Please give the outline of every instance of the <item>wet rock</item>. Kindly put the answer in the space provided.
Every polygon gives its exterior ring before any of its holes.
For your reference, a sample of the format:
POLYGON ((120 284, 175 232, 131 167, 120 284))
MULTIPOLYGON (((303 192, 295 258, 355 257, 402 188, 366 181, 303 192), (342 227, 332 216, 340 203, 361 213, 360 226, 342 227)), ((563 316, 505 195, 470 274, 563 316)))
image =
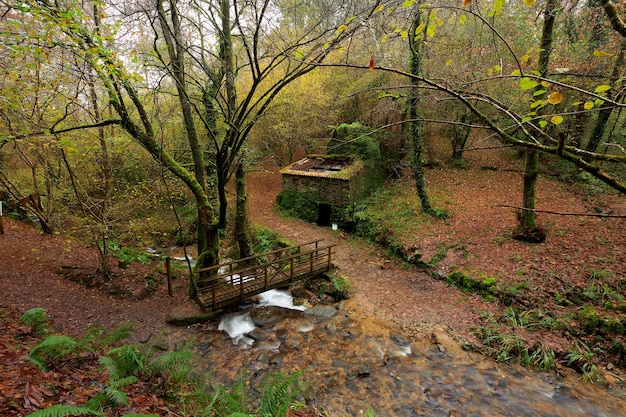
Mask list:
POLYGON ((294 318, 301 317, 302 313, 301 311, 274 306, 262 306, 257 308, 252 309, 250 314, 253 321, 256 326, 263 327, 275 324, 286 318, 294 318))
POLYGON ((291 290, 293 298, 294 297, 299 298, 307 300, 310 299, 315 296, 315 293, 303 287, 296 287, 291 290))
POLYGON ((278 365, 278 366, 282 365, 283 362, 285 357, 285 353, 281 352, 276 354, 275 354, 270 357, 268 363, 271 365, 278 365))
POLYGON ((337 314, 337 310, 334 307, 325 305, 318 305, 311 308, 312 309, 305 310, 302 314, 306 317, 318 318, 323 319, 329 319, 333 317, 337 314))
POLYGON ((335 323, 331 321, 332 322, 328 322, 325 327, 327 331, 331 333, 335 333, 337 330, 336 324, 335 323))
POLYGON ((447 275, 446 271, 441 269, 438 269, 431 272, 431 277, 437 280, 444 280, 447 275))
POLYGON ((203 355, 205 355, 209 353, 209 349, 210 350, 212 345, 211 342, 207 341, 203 342, 202 342, 197 345, 198 351, 203 355))
POLYGON ((358 366, 357 373, 360 378, 370 377, 371 371, 370 365, 366 362, 365 362, 358 366))
POLYGON ((438 345, 440 352, 442 348, 450 354, 454 356, 458 356, 466 354, 456 341, 453 340, 451 336, 450 336, 441 329, 437 329, 433 334, 434 337, 438 344, 438 345))
POLYGON ((189 302, 174 308, 167 316, 166 321, 171 324, 179 326, 187 326, 195 324, 207 322, 217 316, 221 312, 212 312, 208 313, 204 312, 198 304, 194 302, 189 302))
POLYGON ((394 334, 390 336, 391 339, 397 346, 404 347, 410 346, 411 342, 410 340, 405 337, 401 335, 398 335, 394 334))
POLYGON ((250 338, 257 342, 263 340, 264 338, 264 334, 261 330, 257 329, 255 329, 247 334, 250 338))
POLYGON ((158 350, 163 351, 167 351, 169 348, 169 343, 165 337, 166 336, 160 335, 151 335, 146 343, 152 347, 158 350))

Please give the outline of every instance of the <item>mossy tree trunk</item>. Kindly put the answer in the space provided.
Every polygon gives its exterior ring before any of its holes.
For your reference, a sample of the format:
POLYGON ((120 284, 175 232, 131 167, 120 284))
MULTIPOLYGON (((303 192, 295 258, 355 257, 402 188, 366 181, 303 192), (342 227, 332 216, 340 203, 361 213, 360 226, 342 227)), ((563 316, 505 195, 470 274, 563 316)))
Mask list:
MULTIPOLYGON (((539 165, 539 151, 532 149, 527 152, 523 184, 523 194, 522 205, 523 209, 519 218, 520 233, 531 233, 537 226, 537 222, 535 209, 536 201, 536 187, 539 165)), ((553 31, 556 14, 558 10, 558 0, 547 0, 546 6, 544 12, 544 19, 541 42, 541 46, 538 67, 538 71, 542 77, 546 77, 548 74, 550 55, 552 51, 553 35, 553 31)), ((545 89, 540 84, 537 89, 545 89)))
POLYGON ((235 175, 236 193, 235 229, 235 238, 238 244, 239 258, 244 258, 252 255, 248 225, 247 210, 247 198, 245 186, 245 173, 243 161, 240 161, 237 167, 235 175))
MULTIPOLYGON (((598 114, 598 118, 590 135, 586 148, 587 151, 591 153, 595 153, 602 142, 608 123, 608 121, 614 110, 615 106, 604 103, 600 109, 598 114)), ((626 48, 626 39, 623 39, 620 46, 620 51, 614 59, 611 74, 611 83, 613 86, 619 77, 620 69, 624 62, 624 52, 626 48)), ((616 94, 614 88, 611 98, 615 99, 616 94)), ((591 158, 586 156, 585 160, 589 162, 591 158)))
POLYGON ((410 62, 410 74, 416 76, 411 78, 411 86, 408 107, 408 113, 410 121, 409 126, 409 134, 412 151, 412 168, 415 180, 416 190, 420 200, 423 212, 433 215, 434 211, 430 203, 426 189, 422 161, 425 149, 424 136, 424 128, 422 102, 419 90, 420 83, 419 78, 422 74, 423 39, 422 35, 415 35, 417 29, 421 23, 422 13, 422 9, 420 5, 416 5, 409 36, 410 62))

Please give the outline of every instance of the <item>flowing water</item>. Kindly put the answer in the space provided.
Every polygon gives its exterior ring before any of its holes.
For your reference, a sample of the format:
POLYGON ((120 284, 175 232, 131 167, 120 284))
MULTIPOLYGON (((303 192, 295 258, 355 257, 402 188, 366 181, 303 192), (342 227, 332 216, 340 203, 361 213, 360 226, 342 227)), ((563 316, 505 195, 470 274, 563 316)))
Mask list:
POLYGON ((273 304, 275 300, 281 307, 257 307, 225 316, 219 324, 195 328, 195 337, 204 368, 226 383, 235 379, 241 370, 249 377, 251 386, 256 387, 268 372, 305 370, 304 378, 312 384, 304 395, 306 402, 320 406, 331 416, 363 415, 370 407, 380 416, 626 416, 626 392, 620 388, 607 389, 579 382, 575 376, 564 377, 497 363, 476 353, 463 351, 443 330, 434 334, 432 340, 418 342, 409 340, 385 323, 362 312, 351 301, 334 306, 317 306, 305 311, 295 310, 288 294, 274 291, 259 299, 259 305, 273 304))

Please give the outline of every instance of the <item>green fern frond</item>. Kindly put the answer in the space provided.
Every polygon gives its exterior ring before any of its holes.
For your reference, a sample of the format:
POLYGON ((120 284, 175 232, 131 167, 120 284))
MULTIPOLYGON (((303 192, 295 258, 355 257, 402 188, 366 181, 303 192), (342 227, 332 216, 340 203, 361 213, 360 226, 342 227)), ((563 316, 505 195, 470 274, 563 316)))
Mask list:
POLYGON ((41 357, 37 355, 31 355, 25 359, 27 361, 33 364, 39 368, 41 370, 46 372, 47 368, 44 358, 41 357))
POLYGON ((127 376, 127 377, 116 379, 110 379, 107 384, 107 387, 114 388, 112 389, 117 389, 130 385, 137 383, 140 380, 135 376, 127 376))
POLYGON ((100 341, 100 346, 104 348, 115 345, 116 344, 131 337, 132 333, 135 331, 134 327, 136 323, 132 322, 126 322, 121 325, 104 336, 100 341))
POLYGON ((105 392, 101 392, 101 393, 92 398, 85 403, 84 407, 94 410, 98 409, 103 410, 108 407, 109 403, 109 400, 105 392))
POLYGON ((93 352, 93 350, 84 345, 76 339, 69 336, 61 335, 50 335, 44 339, 41 343, 33 348, 30 353, 30 362, 37 364, 46 363, 50 361, 74 355, 84 351, 93 352))
POLYGON ((100 340, 101 336, 106 330, 102 326, 95 324, 97 325, 92 325, 88 327, 85 331, 85 336, 80 340, 84 345, 96 348, 101 344, 98 341, 100 340))
POLYGON ((147 358, 139 350, 136 345, 126 345, 111 349, 106 353, 116 364, 119 376, 120 377, 131 375, 135 375, 144 370, 147 358))
POLYGON ((122 391, 114 388, 109 387, 105 391, 106 396, 110 403, 115 406, 124 405, 128 405, 129 401, 128 395, 122 391))
POLYGON ((98 361, 108 372, 111 378, 112 377, 116 377, 120 375, 120 371, 118 367, 117 362, 112 358, 108 356, 101 356, 98 361))
POLYGON ((193 353, 191 353, 191 345, 188 343, 176 351, 169 352, 152 359, 149 364, 150 370, 156 373, 168 373, 179 370, 182 368, 187 369, 191 368, 191 363, 194 357, 193 353))
POLYGON ((261 401, 257 412, 262 416, 282 417, 288 412, 291 404, 304 390, 304 384, 301 378, 304 371, 300 370, 291 374, 287 374, 280 372, 273 374, 266 379, 263 384, 261 401))
POLYGON ((61 417, 74 416, 91 415, 95 416, 104 417, 103 413, 87 407, 72 406, 68 405, 58 404, 48 408, 39 410, 27 415, 27 417, 61 417))
POLYGON ((47 314, 46 309, 39 307, 28 309, 21 317, 21 322, 31 327, 35 333, 40 334, 46 332, 48 328, 48 324, 51 318, 47 314))

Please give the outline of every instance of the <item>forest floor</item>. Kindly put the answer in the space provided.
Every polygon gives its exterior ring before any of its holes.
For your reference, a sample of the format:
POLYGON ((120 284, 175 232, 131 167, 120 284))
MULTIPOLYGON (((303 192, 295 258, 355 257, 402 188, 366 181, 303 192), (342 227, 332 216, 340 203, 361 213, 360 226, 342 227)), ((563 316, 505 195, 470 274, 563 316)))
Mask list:
MULTIPOLYGON (((497 277, 502 288, 519 289, 524 295, 521 300, 554 316, 576 315, 576 306, 557 306, 555 293, 566 297, 574 289, 580 297, 593 283, 598 293, 610 291, 626 296, 626 220, 622 218, 603 218, 539 213, 539 220, 548 232, 547 240, 540 244, 523 243, 511 238, 516 223, 515 210, 502 206, 518 206, 521 199, 522 174, 519 161, 509 155, 504 157, 483 156, 477 152, 468 156, 470 167, 466 169, 427 168, 426 177, 435 205, 450 213, 446 220, 434 220, 417 233, 407 226, 402 242, 419 251, 424 259, 432 259, 443 246, 451 248, 434 268, 442 277, 455 270, 472 272, 481 276, 497 277)), ((16 334, 28 335, 27 329, 14 323, 14 319, 32 307, 43 307, 52 319, 52 327, 63 334, 80 335, 92 324, 111 330, 128 321, 136 322, 135 340, 141 341, 168 329, 165 318, 174 307, 187 302, 187 283, 184 277, 175 279, 172 298, 167 295, 162 263, 147 265, 135 263, 124 269, 113 263, 114 278, 111 283, 90 287, 79 281, 90 275, 98 276, 98 257, 94 247, 78 240, 58 235, 45 235, 5 216, 4 233, 0 237, 0 307, 4 316, 0 333, 0 360, 13 365, 1 369, 0 415, 16 415, 46 402, 46 394, 39 392, 39 398, 28 388, 34 372, 20 366, 28 352, 13 340, 16 334), (20 410, 9 411, 1 396, 24 399, 20 410)), ((368 313, 398 325, 414 338, 429 338, 433 331, 443 328, 462 344, 481 345, 473 330, 485 325, 487 317, 501 317, 507 307, 473 293, 464 292, 389 256, 382 247, 346 233, 280 216, 274 209, 275 198, 281 187, 280 174, 275 170, 252 173, 247 180, 250 221, 268 228, 296 244, 319 239, 338 244, 335 263, 342 274, 354 284, 354 300, 368 313)), ((541 176, 538 188, 538 209, 564 213, 608 213, 626 216, 626 200, 610 193, 582 193, 553 178, 541 176)), ((562 353, 572 346, 577 336, 558 328, 532 332, 523 327, 511 330, 532 345, 535 341, 562 353)), ((597 351, 598 368, 611 374, 611 381, 621 384, 624 379, 615 353, 597 351)), ((606 313, 618 317, 620 312, 606 313)))

